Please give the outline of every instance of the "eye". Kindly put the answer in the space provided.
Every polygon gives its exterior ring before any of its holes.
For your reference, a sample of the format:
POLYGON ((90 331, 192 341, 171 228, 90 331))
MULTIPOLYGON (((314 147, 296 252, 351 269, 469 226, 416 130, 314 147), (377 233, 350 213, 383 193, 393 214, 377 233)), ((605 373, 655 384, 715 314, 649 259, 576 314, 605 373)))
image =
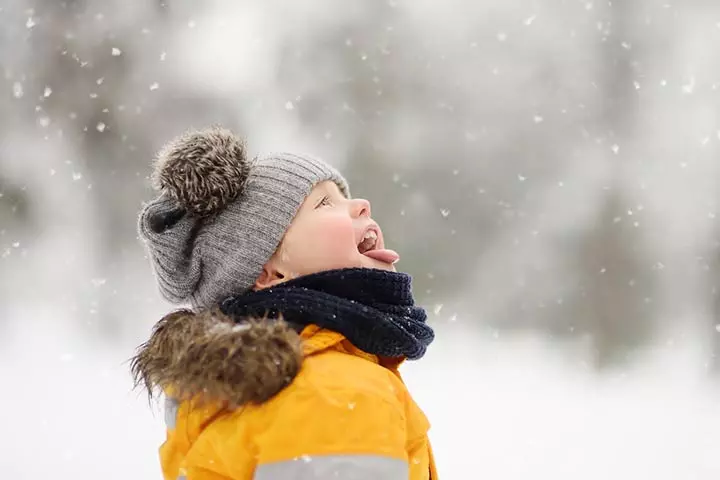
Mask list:
POLYGON ((316 206, 316 208, 318 208, 324 206, 330 206, 333 204, 332 203, 329 196, 325 195, 316 206))

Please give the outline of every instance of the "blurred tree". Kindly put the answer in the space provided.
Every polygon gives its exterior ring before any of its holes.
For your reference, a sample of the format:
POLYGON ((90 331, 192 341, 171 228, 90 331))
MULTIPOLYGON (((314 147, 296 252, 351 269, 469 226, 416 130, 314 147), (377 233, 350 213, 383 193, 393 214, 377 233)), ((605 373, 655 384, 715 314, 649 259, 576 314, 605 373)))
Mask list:
POLYGON ((573 293, 561 311, 552 328, 556 333, 578 335, 589 334, 594 348, 596 367, 601 368, 625 364, 630 360, 629 355, 652 336, 654 324, 653 296, 656 292, 653 272, 644 260, 642 239, 632 217, 627 216, 629 201, 618 187, 609 190, 597 220, 590 229, 570 242, 572 246, 568 255, 578 275, 573 277, 573 293))
POLYGON ((653 273, 643 257, 643 239, 638 230, 638 226, 627 213, 632 203, 631 196, 626 193, 627 162, 632 162, 632 148, 628 155, 620 146, 632 145, 638 120, 639 97, 633 81, 638 77, 637 69, 644 54, 643 47, 648 40, 647 35, 638 35, 636 27, 642 22, 643 14, 641 6, 632 2, 618 2, 607 5, 598 25, 600 31, 599 46, 600 77, 598 83, 602 99, 596 126, 597 138, 606 145, 605 157, 610 163, 610 184, 596 223, 572 244, 570 259, 578 273, 578 280, 573 297, 565 311, 566 319, 562 324, 562 330, 589 334, 593 340, 596 366, 600 368, 626 362, 628 354, 639 345, 649 340, 655 327, 652 299, 657 291, 653 273))
MULTIPOLYGON (((27 190, 3 177, 0 170, 0 306, 9 303, 3 290, 15 281, 14 269, 22 267, 20 255, 20 246, 24 246, 39 233, 32 212, 31 199, 27 190)), ((0 312, 0 329, 10 319, 0 312)), ((0 158, 0 165, 2 165, 2 158, 0 158)))
POLYGON ((711 302, 711 306, 710 325, 707 327, 710 334, 709 348, 710 350, 709 371, 720 378, 720 279, 717 272, 720 271, 720 240, 715 240, 709 257, 709 261, 702 263, 705 271, 705 277, 709 290, 711 302))

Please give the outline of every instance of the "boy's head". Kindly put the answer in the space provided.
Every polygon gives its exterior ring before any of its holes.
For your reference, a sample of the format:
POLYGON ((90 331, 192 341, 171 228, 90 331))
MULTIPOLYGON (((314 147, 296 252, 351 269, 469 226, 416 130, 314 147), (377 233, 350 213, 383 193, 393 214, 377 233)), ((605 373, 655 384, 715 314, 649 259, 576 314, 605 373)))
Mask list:
POLYGON ((328 270, 353 267, 394 270, 394 263, 400 258, 394 251, 385 249, 382 232, 377 224, 371 218, 371 207, 369 201, 362 199, 348 199, 335 182, 324 181, 316 184, 299 209, 288 229, 278 249, 265 265, 254 286, 259 289, 266 288, 296 277, 328 270))
POLYGON ((393 270, 399 255, 385 248, 381 230, 371 218, 369 201, 351 198, 346 180, 332 167, 315 158, 284 153, 262 156, 251 161, 247 159, 244 144, 228 130, 214 129, 189 133, 170 142, 159 154, 153 178, 160 195, 141 210, 139 232, 146 244, 161 292, 166 299, 174 303, 189 303, 202 308, 211 307, 229 296, 250 290, 270 287, 299 276, 337 268, 360 267, 393 270))

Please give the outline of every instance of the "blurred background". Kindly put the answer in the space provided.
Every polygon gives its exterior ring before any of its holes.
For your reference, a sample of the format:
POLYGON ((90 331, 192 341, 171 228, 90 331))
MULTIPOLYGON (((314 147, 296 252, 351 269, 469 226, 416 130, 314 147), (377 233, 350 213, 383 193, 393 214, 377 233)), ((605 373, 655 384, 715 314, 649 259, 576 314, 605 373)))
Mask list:
POLYGON ((425 359, 405 366, 407 382, 430 418, 441 478, 720 479, 720 297, 720 2, 695 0, 555 1, 524 0, 238 1, 3 0, 0 4, 0 373, 3 383, 0 399, 0 468, 9 478, 160 478, 156 447, 163 441, 162 411, 133 389, 126 362, 169 306, 160 299, 135 229, 137 211, 152 195, 148 178, 154 153, 166 141, 189 128, 220 123, 247 137, 250 151, 295 150, 318 154, 348 175, 354 195, 368 198, 391 246, 402 253, 400 268, 413 275, 417 300, 427 307, 438 338, 425 359))

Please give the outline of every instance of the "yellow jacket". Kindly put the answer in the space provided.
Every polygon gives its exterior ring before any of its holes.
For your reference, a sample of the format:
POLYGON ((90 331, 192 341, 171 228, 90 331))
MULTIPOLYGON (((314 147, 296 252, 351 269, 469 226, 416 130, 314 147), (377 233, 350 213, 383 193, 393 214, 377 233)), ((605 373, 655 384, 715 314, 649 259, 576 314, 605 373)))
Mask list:
POLYGON ((357 349, 340 334, 314 326, 305 327, 299 337, 284 323, 255 322, 248 327, 240 327, 214 315, 198 319, 196 314, 181 311, 176 318, 159 326, 134 362, 135 374, 149 387, 160 386, 166 393, 167 440, 159 450, 165 480, 246 480, 307 479, 438 480, 428 436, 429 422, 410 395, 397 370, 402 359, 380 358, 357 349))

